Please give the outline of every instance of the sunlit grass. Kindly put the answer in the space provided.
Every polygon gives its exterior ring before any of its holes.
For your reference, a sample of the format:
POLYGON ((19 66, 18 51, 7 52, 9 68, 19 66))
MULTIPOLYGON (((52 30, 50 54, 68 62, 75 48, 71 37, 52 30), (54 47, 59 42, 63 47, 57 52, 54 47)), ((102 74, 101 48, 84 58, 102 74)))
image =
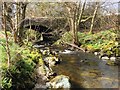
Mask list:
MULTIPOLYGON (((80 43, 82 44, 81 47, 88 50, 89 51, 94 51, 98 50, 98 51, 102 50, 102 49, 106 51, 111 49, 112 48, 117 46, 117 41, 115 40, 117 36, 117 35, 111 28, 110 30, 106 30, 98 32, 94 34, 91 34, 88 32, 89 33, 85 32, 87 33, 81 32, 83 33, 79 32, 78 33, 78 38, 80 43)), ((58 44, 63 41, 67 42, 72 43, 72 34, 70 32, 66 32, 61 39, 56 42, 56 44, 58 44)))

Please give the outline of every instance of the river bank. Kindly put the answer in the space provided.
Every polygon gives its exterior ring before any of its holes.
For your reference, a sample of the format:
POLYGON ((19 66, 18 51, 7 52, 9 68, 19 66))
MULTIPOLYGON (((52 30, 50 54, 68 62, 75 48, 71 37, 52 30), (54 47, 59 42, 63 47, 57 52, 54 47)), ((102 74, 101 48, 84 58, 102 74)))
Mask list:
MULTIPOLYGON (((84 33, 78 32, 79 43, 82 45, 73 48, 75 49, 79 49, 80 47, 80 49, 86 51, 84 52, 93 53, 98 56, 100 56, 98 57, 104 60, 106 60, 108 65, 119 65, 120 63, 120 45, 118 34, 117 35, 116 30, 111 29, 109 30, 101 31, 94 34, 91 34, 87 32, 82 32, 84 33)), ((69 43, 66 45, 70 46, 69 45, 71 45, 70 43, 72 43, 72 36, 71 32, 68 32, 64 34, 61 39, 60 39, 56 42, 53 44, 58 45, 63 45, 67 43, 63 43, 65 42, 69 43)), ((72 47, 74 45, 71 46, 72 47)))
POLYGON ((53 67, 52 68, 55 73, 57 73, 57 75, 63 75, 68 76, 70 80, 71 86, 70 90, 74 90, 76 88, 86 89, 89 88, 118 88, 119 86, 119 79, 118 74, 119 76, 120 72, 118 72, 118 66, 110 66, 106 64, 108 62, 99 59, 99 57, 91 53, 87 53, 79 51, 74 51, 68 50, 64 48, 60 47, 61 48, 57 47, 57 48, 54 47, 50 49, 55 52, 59 51, 58 52, 60 59, 61 57, 61 62, 53 67))

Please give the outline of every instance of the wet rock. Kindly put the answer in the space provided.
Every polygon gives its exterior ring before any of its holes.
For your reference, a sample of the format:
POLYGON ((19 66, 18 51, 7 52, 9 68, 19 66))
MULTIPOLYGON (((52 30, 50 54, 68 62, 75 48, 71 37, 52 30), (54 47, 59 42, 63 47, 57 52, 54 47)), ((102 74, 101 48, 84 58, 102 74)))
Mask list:
POLYGON ((49 65, 49 67, 54 66, 55 66, 56 63, 60 61, 59 58, 58 58, 54 56, 52 56, 44 58, 45 63, 49 65))
POLYGON ((111 62, 112 61, 116 61, 116 57, 110 57, 111 62))
POLYGON ((72 54, 74 52, 70 50, 65 50, 62 52, 59 53, 62 54, 72 54))
POLYGON ((109 57, 105 56, 100 58, 103 60, 109 60, 109 57))
POLYGON ((94 52, 94 55, 98 55, 99 53, 98 52, 94 52))
POLYGON ((51 80, 51 81, 47 83, 47 86, 50 88, 62 88, 67 89, 70 90, 68 89, 72 86, 71 85, 69 81, 69 77, 68 76, 60 75, 58 76, 57 76, 51 80))

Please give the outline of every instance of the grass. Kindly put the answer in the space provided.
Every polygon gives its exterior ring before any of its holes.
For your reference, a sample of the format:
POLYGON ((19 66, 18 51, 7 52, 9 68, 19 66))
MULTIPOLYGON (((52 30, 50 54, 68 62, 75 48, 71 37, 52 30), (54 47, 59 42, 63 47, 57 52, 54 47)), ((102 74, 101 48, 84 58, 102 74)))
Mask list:
MULTIPOLYGON (((86 50, 92 52, 99 51, 103 51, 101 52, 105 53, 109 51, 109 53, 116 54, 118 55, 116 56, 119 56, 118 53, 119 55, 118 51, 119 53, 118 49, 119 51, 118 47, 119 47, 117 40, 116 42, 117 34, 111 29, 109 30, 101 31, 94 34, 86 33, 84 33, 78 32, 78 38, 80 43, 82 44, 81 47, 86 50)), ((72 43, 72 36, 70 32, 67 32, 62 36, 63 37, 54 44, 59 44, 63 41, 67 42, 72 43)))

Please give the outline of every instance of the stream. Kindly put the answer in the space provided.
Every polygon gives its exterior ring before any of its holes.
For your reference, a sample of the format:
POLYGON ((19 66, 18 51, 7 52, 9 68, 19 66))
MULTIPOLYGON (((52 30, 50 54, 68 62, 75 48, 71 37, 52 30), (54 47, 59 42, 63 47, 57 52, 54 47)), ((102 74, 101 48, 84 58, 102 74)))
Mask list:
POLYGON ((55 71, 59 76, 61 74, 69 76, 71 84, 71 90, 74 90, 74 88, 118 88, 120 86, 119 83, 120 78, 118 76, 120 73, 119 68, 118 70, 118 66, 110 66, 106 65, 106 61, 100 60, 97 55, 96 57, 94 54, 81 52, 79 51, 72 51, 74 52, 66 53, 61 53, 59 54, 61 59, 62 59, 61 63, 52 68, 54 72, 55 71))

